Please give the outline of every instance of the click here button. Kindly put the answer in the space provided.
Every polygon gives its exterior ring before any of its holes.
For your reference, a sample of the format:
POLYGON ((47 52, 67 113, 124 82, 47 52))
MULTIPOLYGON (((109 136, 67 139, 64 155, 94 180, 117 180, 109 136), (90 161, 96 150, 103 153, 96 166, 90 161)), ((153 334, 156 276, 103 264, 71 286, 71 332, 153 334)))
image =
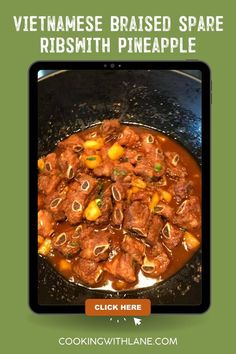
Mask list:
POLYGON ((149 299, 87 299, 85 303, 85 314, 88 316, 146 316, 150 315, 151 311, 151 303, 149 299))

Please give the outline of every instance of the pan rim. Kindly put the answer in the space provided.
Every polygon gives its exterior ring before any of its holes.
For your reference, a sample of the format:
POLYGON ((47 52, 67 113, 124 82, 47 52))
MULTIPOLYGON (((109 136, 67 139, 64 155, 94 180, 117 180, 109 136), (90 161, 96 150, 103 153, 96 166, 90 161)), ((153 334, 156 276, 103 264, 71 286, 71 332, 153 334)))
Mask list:
MULTIPOLYGON (((64 73, 69 71, 73 71, 70 69, 64 69, 62 70, 58 70, 54 72, 49 73, 39 78, 38 79, 38 83, 44 81, 53 77, 64 73)), ((190 74, 180 70, 170 69, 165 70, 171 72, 184 76, 201 84, 202 84, 202 80, 190 74)), ((102 70, 94 69, 90 69, 92 70, 96 70, 100 71, 102 70)), ((157 69, 155 70, 156 69, 152 70, 151 71, 158 71, 157 69)), ((150 71, 148 70, 145 71, 150 71)), ((79 69, 78 70, 79 72, 79 69)))

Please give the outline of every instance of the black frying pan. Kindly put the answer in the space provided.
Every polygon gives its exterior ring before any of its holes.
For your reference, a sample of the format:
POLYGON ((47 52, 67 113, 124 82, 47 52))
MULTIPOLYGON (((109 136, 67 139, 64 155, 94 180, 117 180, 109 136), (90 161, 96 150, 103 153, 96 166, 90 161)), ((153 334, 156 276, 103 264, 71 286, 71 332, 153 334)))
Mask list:
MULTIPOLYGON (((46 154, 53 150, 58 140, 78 131, 99 123, 105 118, 120 117, 123 122, 131 124, 138 124, 156 129, 175 139, 188 149, 201 166, 201 81, 182 72, 166 70, 155 70, 151 71, 143 70, 88 70, 80 71, 75 70, 58 72, 41 79, 38 84, 38 156, 46 154)), ((188 304, 195 305, 202 303, 201 250, 199 250, 185 267, 169 279, 161 283, 145 289, 116 292, 107 292, 92 290, 70 283, 57 273, 45 259, 39 257, 38 262, 38 300, 39 304, 83 305, 87 298, 150 298, 153 305, 184 305, 188 304)))

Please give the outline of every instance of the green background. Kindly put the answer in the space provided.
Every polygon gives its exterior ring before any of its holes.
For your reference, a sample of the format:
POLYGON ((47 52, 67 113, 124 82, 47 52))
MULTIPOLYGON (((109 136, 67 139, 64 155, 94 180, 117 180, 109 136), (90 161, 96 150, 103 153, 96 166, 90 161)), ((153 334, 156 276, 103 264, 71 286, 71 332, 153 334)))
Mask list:
MULTIPOLYGON (((140 347, 61 347, 56 343, 60 336, 129 336, 178 337, 178 347, 148 347, 149 352, 160 351, 167 353, 232 352, 233 348, 235 293, 234 258, 235 240, 234 217, 235 211, 235 161, 234 157, 235 127, 235 26, 233 1, 155 1, 131 2, 120 0, 115 3, 111 1, 90 2, 76 1, 42 1, 36 2, 23 0, 18 2, 9 1, 1 4, 1 19, 0 24, 1 42, 1 140, 1 249, 1 320, 2 324, 0 348, 2 353, 40 353, 85 352, 117 353, 123 351, 141 353, 144 349, 140 347), (28 141, 28 68, 35 60, 56 60, 108 59, 149 60, 172 59, 199 59, 207 62, 211 66, 213 83, 212 127, 212 270, 212 298, 210 310, 202 315, 153 315, 143 320, 142 326, 136 328, 130 318, 126 322, 110 323, 108 318, 87 318, 82 315, 36 315, 28 308, 28 209, 28 178, 27 173, 28 141), (12 15, 103 15, 105 19, 112 15, 155 15, 170 15, 174 19, 181 15, 224 15, 224 32, 214 33, 191 33, 198 38, 198 53, 185 55, 155 55, 127 54, 119 55, 115 52, 109 54, 39 55, 39 33, 16 33, 13 26, 12 15)), ((104 31, 103 36, 109 35, 104 31)))

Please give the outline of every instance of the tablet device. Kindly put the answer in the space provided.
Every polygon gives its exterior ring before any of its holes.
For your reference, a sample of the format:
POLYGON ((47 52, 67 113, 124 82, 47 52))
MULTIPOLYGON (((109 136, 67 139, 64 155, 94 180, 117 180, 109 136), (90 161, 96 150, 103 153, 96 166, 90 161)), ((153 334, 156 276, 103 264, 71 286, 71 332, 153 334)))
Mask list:
POLYGON ((30 282, 29 291, 30 306, 36 313, 85 313, 85 303, 92 299, 96 302, 106 299, 138 302, 144 299, 149 301, 151 313, 202 313, 208 309, 210 301, 210 109, 211 89, 210 70, 205 63, 197 61, 172 61, 132 62, 112 61, 60 62, 35 62, 29 70, 29 190, 30 194, 29 207, 29 278, 30 282))

